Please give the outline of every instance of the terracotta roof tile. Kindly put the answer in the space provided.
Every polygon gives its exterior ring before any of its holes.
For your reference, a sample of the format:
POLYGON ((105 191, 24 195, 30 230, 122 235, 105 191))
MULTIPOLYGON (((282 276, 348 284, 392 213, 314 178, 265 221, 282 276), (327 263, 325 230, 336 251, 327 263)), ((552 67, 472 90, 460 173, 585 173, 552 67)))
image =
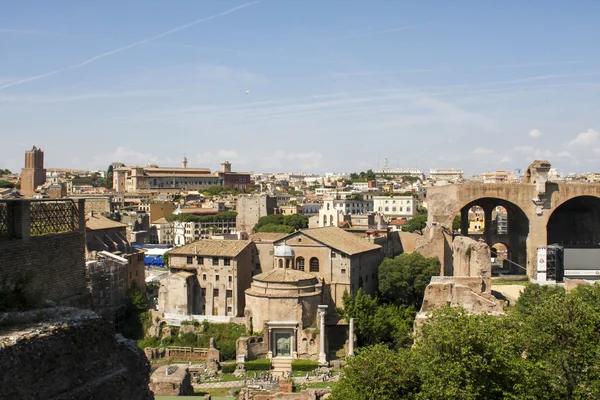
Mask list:
POLYGON ((127 225, 110 219, 98 214, 88 215, 86 218, 86 228, 92 230, 97 230, 115 228, 126 228, 127 225))
POLYGON ((202 239, 174 249, 167 252, 166 254, 173 255, 193 255, 216 256, 235 257, 252 242, 248 240, 216 240, 202 239))

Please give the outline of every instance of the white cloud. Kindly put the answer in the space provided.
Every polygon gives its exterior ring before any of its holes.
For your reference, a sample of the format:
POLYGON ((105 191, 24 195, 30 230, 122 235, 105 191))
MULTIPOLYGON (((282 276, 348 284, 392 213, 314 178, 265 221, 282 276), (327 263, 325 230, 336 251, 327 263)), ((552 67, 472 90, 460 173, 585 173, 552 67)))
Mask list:
POLYGON ((532 138, 538 138, 542 136, 542 132, 541 131, 537 129, 534 129, 529 132, 529 136, 532 138))
POLYGON ((593 144, 597 141, 599 134, 598 132, 592 129, 588 129, 587 131, 579 133, 576 138, 570 141, 568 145, 570 148, 585 147, 593 144))
POLYGON ((492 152, 494 151, 488 148, 480 147, 478 147, 472 151, 472 154, 483 155, 490 154, 494 153, 492 152))
POLYGON ((260 160, 260 167, 264 170, 291 171, 295 170, 308 171, 318 170, 321 166, 323 156, 322 154, 314 151, 309 152, 291 153, 287 153, 283 151, 278 151, 270 157, 265 157, 260 160))
POLYGON ((230 150, 222 150, 224 149, 214 152, 206 152, 200 153, 195 155, 195 160, 197 167, 202 168, 208 167, 211 165, 215 165, 219 164, 224 161, 228 161, 233 164, 232 169, 236 171, 235 164, 243 164, 246 162, 244 158, 239 155, 236 151, 230 150))

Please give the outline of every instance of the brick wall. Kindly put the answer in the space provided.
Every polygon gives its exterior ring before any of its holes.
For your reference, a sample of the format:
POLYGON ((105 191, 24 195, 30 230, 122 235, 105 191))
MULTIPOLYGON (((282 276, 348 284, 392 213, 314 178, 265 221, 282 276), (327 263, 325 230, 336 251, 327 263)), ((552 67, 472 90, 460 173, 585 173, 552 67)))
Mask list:
POLYGON ((0 279, 6 279, 11 280, 23 274, 33 278, 31 289, 40 290, 43 298, 55 301, 71 299, 85 295, 86 291, 85 266, 85 234, 81 232, 70 232, 57 234, 32 237, 26 240, 19 239, 15 240, 0 241, 0 279))

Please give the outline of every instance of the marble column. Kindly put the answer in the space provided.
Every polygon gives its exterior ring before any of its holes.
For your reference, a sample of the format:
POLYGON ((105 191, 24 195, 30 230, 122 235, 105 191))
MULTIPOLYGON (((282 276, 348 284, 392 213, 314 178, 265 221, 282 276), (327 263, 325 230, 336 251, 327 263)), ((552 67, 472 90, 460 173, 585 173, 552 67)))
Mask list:
POLYGON ((348 356, 353 356, 354 354, 354 319, 350 317, 349 326, 349 337, 348 352, 348 356))
POLYGON ((298 334, 297 336, 298 329, 296 328, 294 328, 293 333, 293 337, 292 356, 295 359, 299 358, 298 357, 298 334))
POLYGON ((318 308, 319 326, 320 332, 319 355, 319 361, 318 359, 319 364, 327 364, 327 359, 325 351, 325 317, 328 306, 326 305, 319 305, 318 308))
POLYGON ((273 358, 272 343, 272 329, 270 328, 268 328, 268 333, 267 338, 268 344, 267 342, 268 350, 267 358, 269 358, 269 359, 273 358))

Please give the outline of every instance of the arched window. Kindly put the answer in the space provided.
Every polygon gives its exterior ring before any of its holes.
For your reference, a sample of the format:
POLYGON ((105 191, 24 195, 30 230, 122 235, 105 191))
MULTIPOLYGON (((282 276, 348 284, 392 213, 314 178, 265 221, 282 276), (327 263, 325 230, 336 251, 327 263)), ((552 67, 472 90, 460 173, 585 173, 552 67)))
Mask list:
POLYGON ((310 272, 319 272, 319 260, 315 257, 314 257, 310 259, 310 272))
POLYGON ((334 224, 333 219, 334 219, 332 214, 331 216, 330 214, 330 225, 333 226, 334 224))
POLYGON ((323 226, 324 228, 327 224, 327 217, 325 214, 323 217, 323 226))
POLYGON ((303 271, 305 270, 305 261, 303 257, 298 257, 296 260, 296 266, 298 270, 303 271))
POLYGON ((278 263, 279 268, 283 268, 283 261, 284 260, 280 259, 279 258, 278 263))
POLYGON ((286 259, 286 269, 289 269, 290 267, 290 261, 291 261, 290 259, 286 259))

